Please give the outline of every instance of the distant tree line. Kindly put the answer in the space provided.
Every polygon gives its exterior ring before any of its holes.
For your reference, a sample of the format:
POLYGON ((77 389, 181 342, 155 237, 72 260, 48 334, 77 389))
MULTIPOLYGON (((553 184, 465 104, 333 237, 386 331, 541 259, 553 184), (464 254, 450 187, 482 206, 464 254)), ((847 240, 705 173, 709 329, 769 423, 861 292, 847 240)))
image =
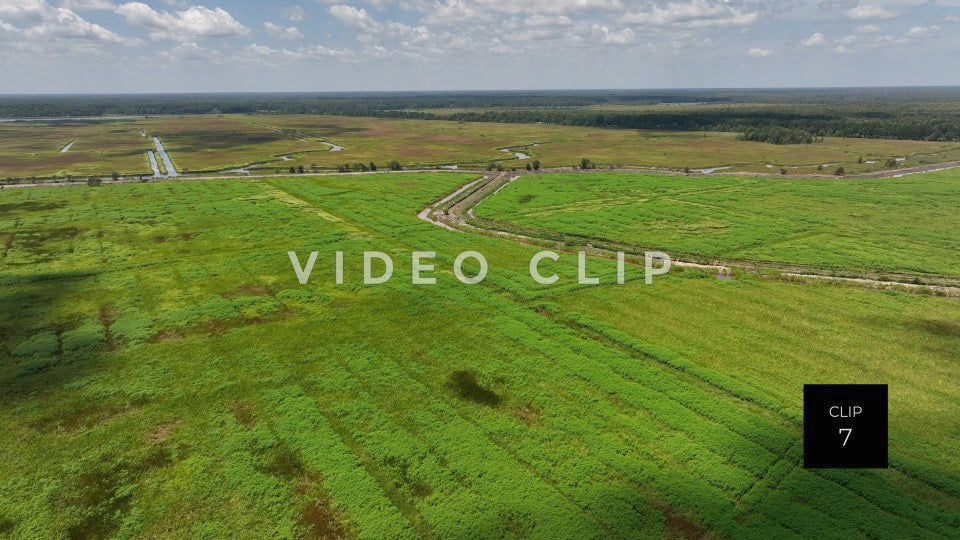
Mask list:
POLYGON ((785 133, 774 128, 804 132, 815 138, 829 136, 947 141, 960 141, 960 88, 917 88, 909 89, 783 90, 568 91, 417 93, 287 94, 216 94, 84 96, 0 96, 0 118, 46 118, 228 113, 269 114, 311 114, 368 117, 443 120, 466 122, 541 123, 558 125, 632 129, 735 132, 767 139, 781 139, 785 133))

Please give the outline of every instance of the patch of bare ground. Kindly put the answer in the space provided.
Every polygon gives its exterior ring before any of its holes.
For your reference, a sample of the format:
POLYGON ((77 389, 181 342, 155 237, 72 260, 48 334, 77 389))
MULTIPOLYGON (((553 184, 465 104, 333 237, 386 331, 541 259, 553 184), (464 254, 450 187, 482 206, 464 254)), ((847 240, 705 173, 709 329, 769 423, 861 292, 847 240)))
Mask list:
POLYGON ((16 232, 11 232, 2 236, 5 238, 2 243, 2 249, 0 249, 0 258, 5 258, 9 252, 16 238, 16 232))
POLYGON ((179 340, 185 337, 184 333, 178 330, 174 330, 168 329, 169 330, 164 330, 152 336, 148 341, 151 343, 159 343, 167 341, 179 340))
POLYGON ((183 339, 189 336, 199 334, 218 335, 233 329, 279 321, 293 318, 297 313, 292 309, 282 306, 279 310, 267 316, 260 316, 247 318, 241 317, 229 319, 211 319, 190 327, 175 329, 164 329, 153 335, 148 341, 154 343, 183 339))
POLYGON ((145 438, 145 443, 152 445, 160 445, 168 441, 180 424, 180 421, 173 421, 163 423, 157 426, 148 433, 145 438))
POLYGON ((353 536, 344 516, 341 512, 334 508, 328 498, 324 496, 316 496, 305 506, 298 519, 298 523, 302 538, 332 540, 349 538, 353 536))
POLYGON ((355 536, 349 525, 345 515, 335 507, 323 489, 323 478, 307 468, 297 454, 286 445, 281 444, 265 451, 263 455, 263 464, 259 467, 261 471, 276 477, 296 481, 291 494, 293 499, 301 504, 297 520, 296 538, 308 539, 324 539, 328 540, 350 538, 355 536))
POLYGON ((146 455, 137 460, 125 460, 110 468, 90 470, 67 479, 55 496, 55 506, 74 507, 81 511, 70 513, 83 516, 80 521, 70 526, 67 531, 67 537, 71 539, 96 539, 113 537, 129 510, 130 501, 134 494, 134 487, 143 475, 152 470, 165 467, 173 463, 172 457, 168 450, 153 447, 146 455))
POLYGON ((515 417, 528 426, 534 425, 538 423, 542 413, 542 409, 528 405, 525 406, 514 408, 512 412, 515 417))
POLYGON ((669 509, 665 514, 665 524, 668 538, 692 540, 709 540, 714 538, 708 531, 695 523, 684 517, 677 512, 669 509))
POLYGON ((111 351, 116 350, 117 346, 113 335, 111 329, 116 317, 116 309, 114 305, 110 304, 106 304, 101 307, 99 313, 99 320, 104 329, 105 345, 106 351, 111 351))
POLYGON ((307 477, 306 467, 294 451, 285 445, 281 445, 270 449, 265 453, 265 465, 260 469, 266 473, 275 476, 287 479, 301 479, 307 477))
POLYGON ((97 426, 105 423, 115 418, 141 407, 143 403, 135 402, 122 405, 115 404, 84 407, 64 415, 56 416, 41 420, 32 426, 37 429, 43 431, 50 430, 62 434, 71 435, 87 431, 97 426))
POLYGON ((234 289, 220 293, 220 296, 227 298, 234 298, 248 296, 273 296, 274 292, 271 288, 263 284, 244 284, 234 289))
POLYGON ((245 426, 250 427, 256 423, 256 418, 252 406, 245 403, 233 401, 228 404, 228 408, 239 423, 245 426))

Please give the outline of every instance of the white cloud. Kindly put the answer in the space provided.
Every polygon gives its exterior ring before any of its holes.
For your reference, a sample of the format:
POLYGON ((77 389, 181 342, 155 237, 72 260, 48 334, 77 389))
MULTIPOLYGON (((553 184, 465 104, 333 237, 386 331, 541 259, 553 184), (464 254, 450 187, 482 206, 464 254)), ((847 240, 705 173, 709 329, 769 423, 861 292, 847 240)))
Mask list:
POLYGON ((359 9, 345 4, 332 5, 328 10, 329 13, 342 22, 358 29, 365 30, 373 30, 377 27, 377 23, 364 8, 359 9))
POLYGON ((268 34, 275 38, 283 40, 293 40, 304 39, 304 36, 300 30, 295 26, 285 27, 268 21, 263 23, 263 27, 268 34))
POLYGON ((618 32, 612 31, 608 28, 604 26, 601 29, 603 33, 603 37, 602 42, 606 44, 625 45, 632 43, 635 39, 635 32, 629 28, 626 28, 618 32))
POLYGON ((116 8, 116 4, 111 0, 64 0, 60 3, 62 7, 74 10, 113 10, 116 8))
POLYGON ((699 28, 714 26, 743 26, 753 24, 760 15, 756 12, 746 12, 731 6, 724 0, 694 0, 689 2, 669 2, 662 6, 656 5, 646 11, 630 12, 626 13, 620 18, 623 22, 631 24, 661 26, 672 25, 699 28))
POLYGON ((37 21, 48 20, 56 15, 56 10, 44 0, 0 0, 0 16, 10 17, 16 19, 24 19, 37 21))
POLYGON ((818 32, 808 37, 801 41, 801 45, 805 47, 813 47, 823 45, 826 41, 825 37, 822 33, 818 32))
POLYGON ((178 63, 186 62, 210 64, 219 64, 223 62, 223 58, 220 52, 213 49, 205 48, 194 42, 182 42, 166 51, 161 52, 160 56, 165 59, 178 63))
POLYGON ((577 13, 597 15, 622 11, 623 6, 620 0, 529 0, 506 2, 502 0, 443 0, 439 1, 421 0, 406 0, 401 4, 425 14, 422 22, 426 24, 451 25, 466 23, 480 23, 494 20, 497 15, 530 16, 562 16, 577 13))
POLYGON ((221 8, 210 9, 202 6, 192 6, 185 10, 173 13, 156 11, 147 5, 139 2, 121 4, 115 11, 132 24, 143 26, 151 30, 150 34, 153 39, 169 39, 190 42, 197 37, 227 37, 249 35, 249 30, 226 11, 221 8))
POLYGON ((555 16, 533 15, 523 19, 523 24, 527 26, 533 26, 537 27, 544 26, 569 26, 573 24, 571 19, 566 16, 555 16))
POLYGON ((960 15, 949 15, 945 18, 945 22, 952 23, 956 23, 960 22, 960 15))
POLYGON ((930 27, 918 26, 911 27, 903 37, 907 39, 914 39, 926 37, 935 34, 940 30, 940 26, 928 26, 930 27))
POLYGON ((859 26, 854 30, 858 33, 863 34, 869 34, 876 33, 881 31, 881 27, 875 25, 870 24, 866 25, 859 26))
POLYGON ((330 14, 345 24, 359 30, 358 39, 366 43, 374 43, 384 38, 396 38, 401 40, 402 44, 421 43, 428 41, 431 36, 431 32, 426 26, 420 25, 415 27, 393 21, 383 23, 376 20, 364 9, 341 4, 331 6, 328 10, 330 14))
POLYGON ((433 6, 426 14, 422 22, 428 24, 447 25, 456 24, 464 22, 484 22, 494 19, 491 12, 458 0, 447 0, 447 2, 433 6))
POLYGON ((754 58, 762 58, 771 56, 774 52, 773 50, 760 48, 751 48, 747 51, 747 55, 754 58))
POLYGON ((295 22, 303 20, 305 17, 305 11, 301 6, 297 5, 294 5, 283 8, 280 13, 283 17, 291 21, 295 22))
POLYGON ((272 64, 280 60, 293 61, 315 61, 332 58, 346 58, 353 54, 350 50, 329 48, 321 45, 314 45, 292 49, 282 48, 278 49, 254 43, 238 52, 237 57, 243 59, 272 64))
POLYGON ((133 41, 121 36, 97 24, 90 23, 69 9, 59 7, 55 16, 40 24, 26 29, 24 33, 27 37, 38 39, 47 39, 54 38, 82 40, 105 43, 122 44, 129 44, 133 41))
POLYGON ((137 41, 120 35, 98 24, 92 23, 86 20, 68 7, 54 7, 44 0, 0 0, 0 14, 26 23, 19 30, 11 24, 0 21, 0 28, 6 33, 18 32, 20 39, 28 38, 15 44, 21 50, 35 50, 39 55, 56 50, 72 50, 65 42, 73 43, 84 42, 90 45, 82 47, 84 52, 93 52, 93 44, 133 44, 137 41))
POLYGON ((889 8, 873 4, 868 4, 855 7, 847 11, 848 18, 854 21, 862 21, 878 19, 891 19, 900 15, 900 12, 889 8))

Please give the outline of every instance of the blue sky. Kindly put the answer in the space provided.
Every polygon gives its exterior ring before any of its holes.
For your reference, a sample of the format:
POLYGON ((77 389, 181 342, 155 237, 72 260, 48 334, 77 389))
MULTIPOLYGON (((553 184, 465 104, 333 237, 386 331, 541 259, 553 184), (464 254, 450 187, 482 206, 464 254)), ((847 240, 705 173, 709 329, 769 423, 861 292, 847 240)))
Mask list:
POLYGON ((271 2, 212 0, 0 0, 0 93, 417 90, 494 89, 857 86, 896 85, 960 85, 960 0, 510 0, 302 0, 271 2))

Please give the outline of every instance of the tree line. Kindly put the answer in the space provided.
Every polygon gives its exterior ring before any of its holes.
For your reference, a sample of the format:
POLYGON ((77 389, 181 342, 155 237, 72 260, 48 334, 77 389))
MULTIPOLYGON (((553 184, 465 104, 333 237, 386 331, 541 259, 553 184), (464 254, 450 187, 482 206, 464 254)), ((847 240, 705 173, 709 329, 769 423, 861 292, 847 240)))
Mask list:
POLYGON ((737 90, 509 92, 306 94, 234 94, 78 96, 0 96, 0 118, 49 118, 186 114, 310 114, 367 117, 442 120, 465 122, 535 123, 572 126, 679 131, 725 131, 768 139, 795 138, 803 131, 811 137, 827 136, 945 141, 960 141, 960 88, 923 88, 917 89, 779 90, 737 90), (777 129, 794 130, 790 135, 777 129), (661 108, 657 104, 675 105, 661 108))

